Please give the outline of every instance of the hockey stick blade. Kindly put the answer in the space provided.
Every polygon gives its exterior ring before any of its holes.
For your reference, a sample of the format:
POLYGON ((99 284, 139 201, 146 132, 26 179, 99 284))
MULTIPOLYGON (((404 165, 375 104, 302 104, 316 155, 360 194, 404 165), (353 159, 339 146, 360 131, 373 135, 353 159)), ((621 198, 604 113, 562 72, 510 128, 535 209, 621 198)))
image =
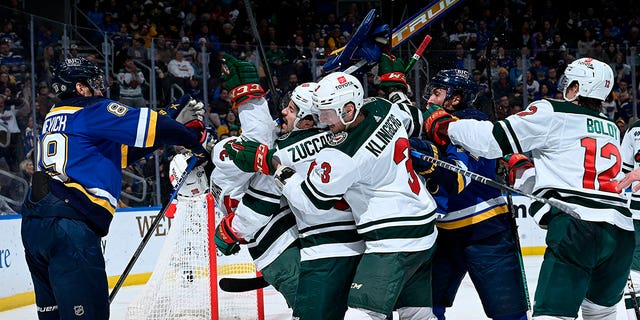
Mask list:
POLYGON ((255 278, 223 278, 219 280, 219 286, 223 291, 230 292, 242 292, 251 291, 267 287, 270 284, 262 277, 257 277, 255 278))

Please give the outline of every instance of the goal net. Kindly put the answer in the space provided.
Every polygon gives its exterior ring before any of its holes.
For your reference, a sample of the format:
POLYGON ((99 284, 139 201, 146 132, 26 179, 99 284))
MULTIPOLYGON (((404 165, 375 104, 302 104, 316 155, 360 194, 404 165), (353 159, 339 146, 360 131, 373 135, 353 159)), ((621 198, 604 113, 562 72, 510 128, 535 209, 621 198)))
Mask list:
POLYGON ((215 225, 222 217, 217 216, 212 195, 208 194, 195 197, 184 197, 178 196, 177 209, 168 234, 151 277, 138 296, 127 308, 127 320, 181 320, 264 319, 264 303, 262 289, 248 292, 236 293, 224 292, 218 288, 219 278, 252 278, 258 274, 247 249, 243 247, 239 253, 228 257, 217 253, 214 241, 215 225))

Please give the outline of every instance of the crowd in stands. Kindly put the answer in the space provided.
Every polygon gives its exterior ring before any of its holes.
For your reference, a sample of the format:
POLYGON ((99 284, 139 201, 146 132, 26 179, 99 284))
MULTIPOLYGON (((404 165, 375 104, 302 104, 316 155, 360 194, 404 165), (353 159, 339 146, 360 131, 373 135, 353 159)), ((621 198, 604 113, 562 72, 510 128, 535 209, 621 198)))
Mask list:
MULTIPOLYGON (((219 79, 222 52, 258 63, 259 59, 251 27, 242 0, 196 1, 161 0, 132 1, 114 0, 79 1, 78 8, 89 18, 80 25, 81 34, 89 43, 73 40, 64 53, 59 25, 43 19, 38 25, 35 34, 35 79, 31 79, 31 67, 26 58, 29 54, 28 13, 22 10, 22 0, 13 0, 10 7, 3 7, 0 14, 0 140, 3 132, 11 137, 9 145, 0 147, 0 168, 28 178, 27 166, 21 162, 31 159, 34 132, 38 132, 50 107, 58 101, 47 85, 51 77, 50 67, 65 56, 81 56, 101 62, 101 55, 81 47, 100 47, 106 33, 113 46, 114 66, 110 76, 110 97, 133 107, 150 107, 150 71, 155 73, 157 87, 155 100, 160 107, 184 92, 202 100, 207 95, 210 125, 219 138, 240 133, 242 126, 219 79), (31 105, 31 81, 37 84, 35 106, 31 105), (202 52, 211 54, 207 66, 202 65, 202 52), (202 87, 203 77, 207 77, 208 89, 205 93, 202 87), (155 48, 155 56, 149 56, 152 40, 155 48), (156 70, 150 70, 152 59, 156 70)), ((610 64, 617 75, 613 91, 602 110, 623 129, 637 116, 632 114, 632 67, 637 65, 632 49, 640 47, 640 12, 631 1, 597 1, 570 8, 558 8, 557 2, 548 1, 472 1, 463 3, 427 29, 434 38, 426 55, 432 73, 444 68, 459 68, 471 70, 481 89, 475 105, 496 120, 523 109, 523 101, 559 97, 558 82, 565 66, 576 58, 589 56, 610 64)), ((268 97, 281 99, 298 84, 314 80, 313 60, 322 61, 334 50, 346 44, 369 9, 390 5, 383 1, 353 1, 351 6, 339 8, 336 1, 305 0, 253 1, 258 30, 277 92, 268 91, 268 97)), ((146 179, 150 186, 156 178, 153 158, 146 158, 126 169, 146 179)), ((395 7, 406 6, 408 12, 416 11, 423 5, 409 1, 396 1, 395 7)), ((162 155, 161 165, 165 175, 168 168, 167 160, 176 150, 169 146, 162 155)), ((139 181, 123 181, 124 191, 139 192, 139 181)), ((376 78, 369 77, 369 95, 377 95, 376 78)), ((266 68, 260 66, 259 70, 268 89, 266 68)), ((136 205, 152 203, 130 203, 124 198, 122 205, 136 205)), ((382 13, 402 10, 385 7, 382 13)))

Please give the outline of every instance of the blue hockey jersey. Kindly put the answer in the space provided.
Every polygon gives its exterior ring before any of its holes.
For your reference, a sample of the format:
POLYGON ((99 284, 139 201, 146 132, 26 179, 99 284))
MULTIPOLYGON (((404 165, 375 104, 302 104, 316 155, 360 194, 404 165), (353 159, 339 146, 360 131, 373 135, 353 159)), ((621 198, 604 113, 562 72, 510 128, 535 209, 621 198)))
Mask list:
POLYGON ((46 116, 39 139, 37 169, 46 172, 52 177, 51 193, 64 200, 87 220, 95 231, 101 236, 106 235, 120 195, 122 175, 121 170, 128 165, 128 159, 137 160, 128 153, 133 153, 140 156, 152 151, 153 147, 165 144, 192 146, 198 143, 199 137, 197 132, 149 108, 130 108, 118 102, 101 97, 78 97, 62 101, 55 105, 46 116))

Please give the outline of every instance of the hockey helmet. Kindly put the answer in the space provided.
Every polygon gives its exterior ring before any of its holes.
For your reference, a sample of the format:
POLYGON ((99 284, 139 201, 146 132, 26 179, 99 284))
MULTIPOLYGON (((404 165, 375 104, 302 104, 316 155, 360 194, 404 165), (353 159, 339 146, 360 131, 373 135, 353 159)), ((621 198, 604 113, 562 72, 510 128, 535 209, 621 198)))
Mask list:
POLYGON ((440 70, 431 80, 425 89, 423 98, 428 101, 433 89, 439 88, 447 90, 446 91, 445 101, 456 95, 460 95, 463 103, 455 109, 465 108, 471 105, 477 97, 479 91, 479 87, 468 71, 459 69, 440 70))
POLYGON ((89 61, 84 58, 79 57, 65 59, 57 65, 53 67, 51 85, 54 93, 58 96, 62 96, 71 94, 75 92, 75 86, 77 82, 83 83, 90 87, 93 90, 99 90, 104 91, 106 87, 104 74, 95 63, 89 61))
MULTIPOLYGON (((205 193, 209 190, 208 178, 203 167, 204 166, 196 166, 187 176, 182 186, 178 191, 178 195, 185 197, 194 197, 205 193)), ((170 172, 170 181, 173 187, 175 188, 182 177, 188 164, 189 156, 182 154, 176 154, 172 159, 170 163, 169 174, 170 172)))
POLYGON ((347 126, 354 121, 364 103, 364 90, 359 80, 355 77, 349 74, 341 72, 335 72, 328 75, 319 81, 313 92, 312 100, 314 105, 320 110, 334 110, 342 123, 347 126), (355 107, 355 113, 353 119, 347 122, 344 119, 344 106, 349 103, 353 103, 355 107))
POLYGON ((609 65, 593 58, 582 58, 574 61, 568 65, 563 75, 559 81, 558 90, 563 93, 563 98, 568 101, 573 101, 578 96, 592 98, 604 101, 607 97, 613 88, 614 75, 613 71, 609 65), (579 85, 579 91, 575 97, 570 100, 566 97, 567 88, 576 80, 579 85))
POLYGON ((296 114, 296 118, 293 124, 293 130, 299 130, 297 127, 298 122, 310 116, 316 125, 319 123, 319 116, 320 110, 315 106, 314 106, 312 101, 313 91, 318 84, 314 82, 307 82, 297 86, 290 94, 290 100, 295 104, 298 109, 296 114))

